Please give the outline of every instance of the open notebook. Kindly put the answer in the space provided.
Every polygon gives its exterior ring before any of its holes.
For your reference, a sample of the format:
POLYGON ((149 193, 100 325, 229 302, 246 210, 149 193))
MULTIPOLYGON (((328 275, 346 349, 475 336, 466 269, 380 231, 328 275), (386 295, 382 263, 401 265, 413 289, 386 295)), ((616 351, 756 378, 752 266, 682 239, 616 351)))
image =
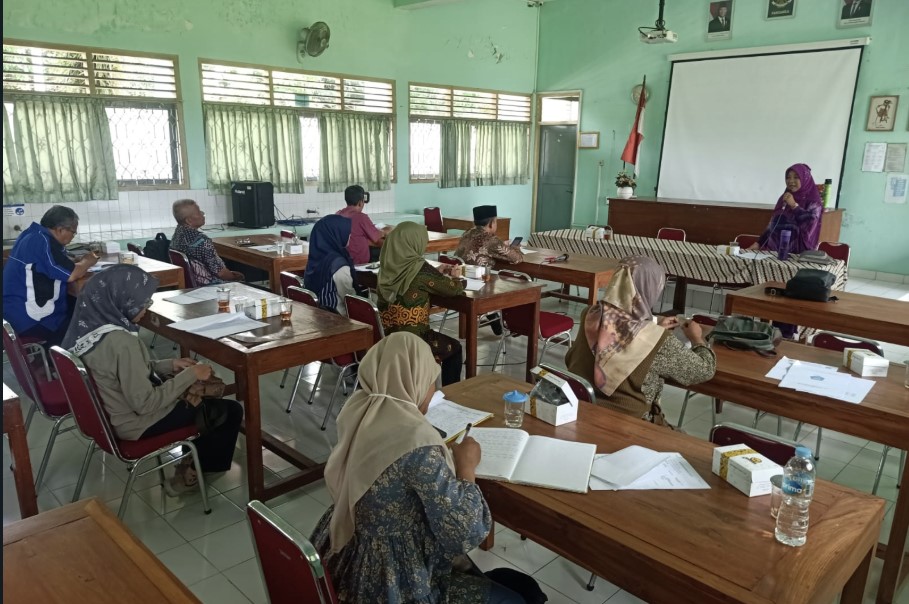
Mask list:
POLYGON ((482 453, 481 461, 476 470, 476 475, 481 478, 583 493, 587 492, 591 469, 596 451, 596 445, 539 436, 532 436, 521 430, 506 428, 474 428, 469 434, 480 444, 482 453))
POLYGON ((450 442, 459 436, 466 428, 467 424, 476 425, 492 417, 492 413, 477 410, 459 405, 446 399, 441 391, 437 391, 430 402, 426 417, 429 422, 444 434, 445 442, 450 442))

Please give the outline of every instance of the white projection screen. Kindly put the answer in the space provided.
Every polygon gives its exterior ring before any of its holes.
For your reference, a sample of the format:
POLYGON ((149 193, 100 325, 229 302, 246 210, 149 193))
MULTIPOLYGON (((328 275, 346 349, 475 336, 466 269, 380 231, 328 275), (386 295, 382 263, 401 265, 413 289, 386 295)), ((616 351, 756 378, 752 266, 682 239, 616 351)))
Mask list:
POLYGON ((775 54, 723 57, 673 62, 658 182, 658 196, 672 198, 774 204, 783 190, 785 169, 795 163, 808 163, 817 182, 831 178, 838 194, 862 48, 854 47, 775 54))

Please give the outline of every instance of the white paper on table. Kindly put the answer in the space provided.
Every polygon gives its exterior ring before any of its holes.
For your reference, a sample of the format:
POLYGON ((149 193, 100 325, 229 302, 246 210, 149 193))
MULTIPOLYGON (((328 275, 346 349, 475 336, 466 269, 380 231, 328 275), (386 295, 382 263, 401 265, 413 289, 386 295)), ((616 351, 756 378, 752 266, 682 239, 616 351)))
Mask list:
POLYGON ((784 356, 778 362, 765 376, 770 379, 781 380, 784 378, 791 367, 796 364, 814 369, 814 370, 829 373, 838 373, 838 367, 820 364, 794 360, 784 356))
POLYGON ((370 272, 375 274, 379 274, 379 267, 372 267, 372 263, 365 264, 355 265, 355 270, 360 271, 366 272, 370 272))
POLYGON ((194 290, 170 297, 164 299, 166 301, 178 304, 190 304, 217 299, 218 295, 217 290, 217 286, 195 288, 194 290))
POLYGON ((649 471, 627 485, 620 487, 600 479, 594 474, 598 464, 605 460, 610 455, 596 455, 590 480, 590 490, 652 490, 675 489, 710 489, 709 485, 684 458, 680 453, 673 452, 671 453, 658 453, 662 458, 660 462, 649 471))
POLYGON ((538 250, 529 248, 521 248, 521 252, 525 255, 530 255, 543 253, 538 250))
POLYGON ((743 259, 756 260, 761 260, 772 257, 774 255, 766 252, 754 251, 742 251, 736 256, 743 259))
POLYGON ((820 371, 797 363, 791 367, 786 376, 780 383, 780 387, 789 388, 852 403, 860 403, 872 388, 875 382, 871 380, 857 378, 845 373, 832 373, 820 371))
POLYGON ((658 465, 666 458, 666 454, 658 452, 637 445, 633 445, 609 455, 599 455, 595 460, 590 474, 602 481, 610 484, 614 488, 624 487, 645 475, 658 465))
POLYGON ((887 174, 887 178, 884 197, 884 203, 901 204, 906 203, 907 197, 907 189, 909 189, 909 174, 895 173, 887 174))
POLYGON ((484 281, 480 279, 476 279, 466 278, 466 282, 465 289, 469 291, 477 291, 481 289, 485 285, 484 281))
POLYGON ((265 245, 247 246, 249 249, 253 249, 258 251, 267 252, 273 252, 277 250, 277 246, 273 244, 271 245, 265 245))
POLYGON ((381 222, 377 223, 373 223, 376 228, 381 230, 387 226, 389 226, 385 223, 381 222))
POLYGON ((218 314, 175 322, 169 326, 173 328, 184 331, 189 331, 198 335, 214 339, 266 326, 267 323, 251 319, 240 313, 218 313, 218 314))
POLYGON ((112 262, 100 261, 96 263, 96 264, 89 268, 87 272, 98 272, 109 266, 113 265, 118 263, 112 262))

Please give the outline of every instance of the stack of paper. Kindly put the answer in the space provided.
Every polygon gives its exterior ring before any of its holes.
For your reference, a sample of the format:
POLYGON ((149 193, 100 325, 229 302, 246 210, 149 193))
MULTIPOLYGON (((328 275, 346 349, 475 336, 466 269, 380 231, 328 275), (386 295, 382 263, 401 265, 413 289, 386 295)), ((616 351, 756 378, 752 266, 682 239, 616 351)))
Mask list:
POLYGON ((596 456, 591 470, 590 483, 591 490, 645 490, 668 489, 710 489, 708 485, 680 453, 672 452, 658 452, 642 447, 634 445, 612 454, 596 456))
POLYGON ((272 244, 270 245, 261 245, 249 246, 249 249, 253 249, 258 251, 267 252, 273 252, 277 250, 277 244, 272 244))
POLYGON ((431 399, 427 413, 426 418, 430 423, 444 434, 443 438, 449 443, 463 433, 468 424, 476 425, 492 417, 492 413, 477 410, 459 405, 446 399, 441 391, 437 391, 431 399))
POLYGON ((483 288, 485 284, 484 280, 478 279, 466 278, 465 290, 470 291, 477 291, 483 288))
POLYGON ((216 339, 230 335, 263 327, 269 324, 251 319, 242 314, 236 313, 220 313, 218 314, 175 322, 169 325, 174 329, 186 331, 205 337, 216 339))
POLYGON ((845 373, 839 373, 837 367, 788 359, 784 356, 765 377, 781 380, 780 387, 793 389, 856 404, 861 402, 874 385, 875 381, 855 377, 845 373))
POLYGON ((217 290, 217 286, 210 286, 198 288, 188 292, 167 298, 165 300, 172 303, 181 304, 190 304, 217 299, 218 295, 217 290))

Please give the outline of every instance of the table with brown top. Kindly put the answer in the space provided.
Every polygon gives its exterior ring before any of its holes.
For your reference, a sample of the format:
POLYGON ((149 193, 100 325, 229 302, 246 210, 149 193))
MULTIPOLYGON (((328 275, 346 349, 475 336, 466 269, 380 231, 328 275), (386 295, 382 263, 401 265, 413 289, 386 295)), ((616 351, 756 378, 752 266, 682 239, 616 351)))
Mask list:
MULTIPOLYGON (((762 603, 829 603, 841 592, 841 603, 861 603, 885 504, 882 499, 818 479, 811 507, 811 521, 805 546, 793 548, 774 541, 774 520, 769 513, 769 496, 749 498, 711 472, 713 444, 606 409, 581 402, 577 421, 556 427, 526 415, 522 429, 532 434, 597 444, 598 453, 611 453, 635 444, 659 451, 680 452, 711 488, 707 490, 592 491, 583 494, 484 480, 477 481, 497 521, 648 602, 697 603, 743 602, 762 603)), ((497 413, 484 427, 502 427, 501 396, 510 389, 529 391, 529 385, 499 374, 488 374, 443 388, 447 398, 465 406, 497 413)))
POLYGON ((307 265, 309 246, 308 242, 301 242, 303 249, 302 254, 288 254, 280 255, 275 251, 265 251, 253 249, 253 246, 271 246, 282 239, 278 235, 251 235, 240 237, 221 237, 212 239, 215 249, 222 260, 230 260, 263 270, 269 274, 270 289, 276 293, 280 293, 280 273, 284 271, 296 272, 304 270, 307 265), (237 242, 249 240, 250 244, 241 244, 237 242))
MULTIPOLYGON (((294 302, 291 323, 283 323, 279 317, 266 318, 267 326, 215 340, 169 326, 173 322, 215 314, 218 304, 213 300, 185 305, 167 302, 167 298, 181 292, 162 292, 153 295, 154 304, 139 324, 233 371, 235 375, 237 396, 245 405, 244 427, 247 443, 247 468, 250 499, 267 500, 321 478, 324 464, 316 463, 262 430, 259 379, 262 375, 369 348, 373 341, 371 327, 336 314, 294 302), (262 450, 264 446, 301 469, 300 473, 286 477, 265 487, 262 450)), ((231 284, 234 295, 244 295, 251 299, 262 297, 262 291, 243 284, 231 284)))
POLYGON ((12 460, 11 468, 15 485, 21 517, 26 518, 38 514, 37 497, 32 472, 25 426, 22 413, 19 396, 4 383, 3 388, 3 433, 8 435, 10 452, 12 460))
POLYGON ((765 293, 766 287, 785 287, 782 282, 768 282, 727 293, 725 313, 753 316, 864 337, 909 347, 909 302, 841 291, 833 292, 838 301, 818 302, 770 295, 765 293))
POLYGON ((427 253, 437 253, 456 250, 460 241, 460 236, 429 231, 428 234, 429 239, 427 247, 427 253))
MULTIPOLYGON (((443 225, 446 230, 453 229, 466 231, 474 227, 474 221, 472 216, 468 217, 443 217, 443 225)), ((506 241, 510 239, 510 217, 497 217, 497 227, 496 236, 501 240, 506 241)))
MULTIPOLYGON (((777 347, 778 356, 773 358, 762 357, 751 351, 736 351, 720 346, 713 347, 717 357, 716 375, 708 382, 687 386, 692 391, 764 411, 900 449, 909 448, 909 390, 904 387, 905 368, 901 365, 891 365, 887 378, 871 378, 875 384, 860 405, 779 387, 779 381, 764 377, 783 355, 793 359, 837 366, 842 365, 842 353, 785 341, 777 347)), ((885 559, 878 595, 878 602, 895 602, 894 595, 902 581, 898 581, 901 564, 909 571, 909 561, 904 553, 909 525, 909 463, 901 477, 902 488, 895 504, 895 513, 887 545, 878 547, 878 555, 885 559)))
POLYGON ((618 260, 609 258, 579 254, 568 254, 568 261, 551 263, 546 259, 561 256, 564 252, 542 248, 524 248, 524 260, 514 265, 496 265, 501 269, 524 272, 534 278, 587 288, 588 294, 586 299, 571 295, 560 290, 543 292, 543 295, 576 301, 583 301, 592 306, 597 302, 599 290, 607 285, 618 265, 618 260))
POLYGON ((3 601, 13 603, 66 603, 119 604, 200 603, 190 590, 95 497, 73 503, 3 527, 3 601))
MULTIPOLYGON (((135 264, 145 271, 159 279, 159 288, 185 288, 184 271, 178 266, 142 256, 135 255, 135 264)), ((88 272, 85 276, 68 284, 68 293, 73 296, 78 296, 85 284, 97 272, 88 272)), ((119 254, 106 254, 99 257, 99 262, 114 263, 119 263, 119 254)))

